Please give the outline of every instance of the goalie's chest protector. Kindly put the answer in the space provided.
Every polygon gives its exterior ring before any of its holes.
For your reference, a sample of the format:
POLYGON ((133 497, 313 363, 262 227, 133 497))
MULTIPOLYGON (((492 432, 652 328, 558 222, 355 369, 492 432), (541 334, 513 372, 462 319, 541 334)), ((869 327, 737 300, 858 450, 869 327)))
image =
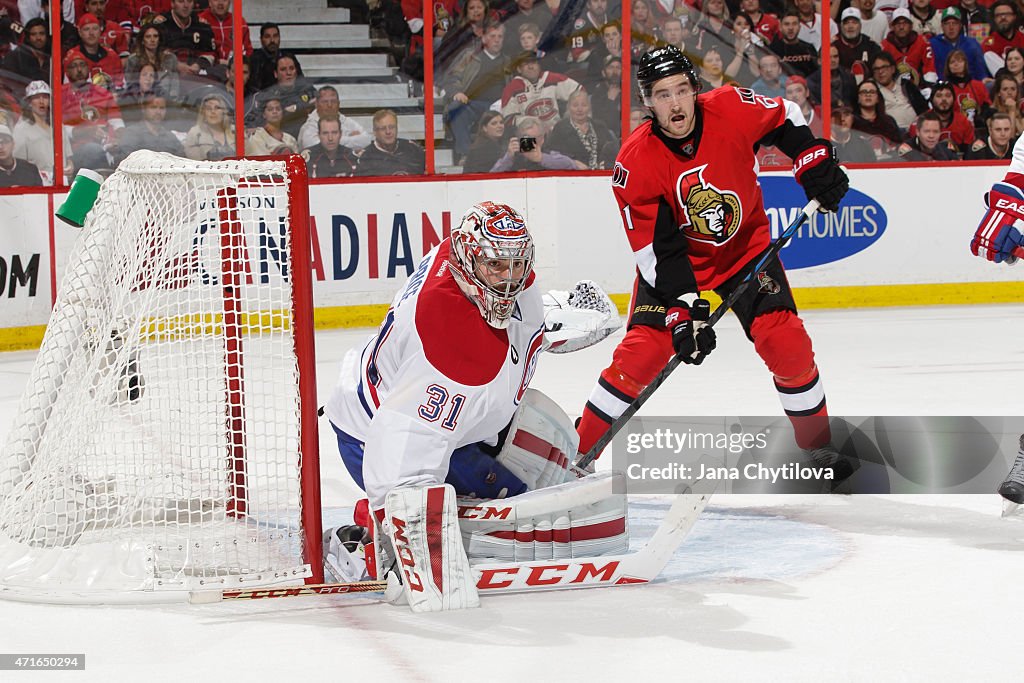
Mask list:
POLYGON ((494 438, 512 418, 534 374, 543 341, 543 306, 533 273, 520 296, 510 325, 503 331, 487 325, 475 305, 462 292, 447 267, 450 240, 446 239, 424 259, 396 297, 379 333, 363 352, 361 384, 366 387, 365 402, 373 414, 383 403, 455 436, 458 446, 494 438))

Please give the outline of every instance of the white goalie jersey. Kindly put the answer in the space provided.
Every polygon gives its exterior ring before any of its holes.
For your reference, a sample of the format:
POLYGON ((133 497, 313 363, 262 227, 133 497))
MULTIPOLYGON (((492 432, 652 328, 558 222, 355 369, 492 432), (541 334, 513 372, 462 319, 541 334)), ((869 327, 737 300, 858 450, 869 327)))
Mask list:
POLYGON ((389 491, 400 486, 422 486, 444 482, 453 450, 477 442, 496 443, 496 435, 510 423, 533 377, 544 340, 544 306, 532 273, 517 300, 516 309, 506 330, 490 327, 459 287, 448 269, 450 240, 446 239, 426 256, 396 296, 382 325, 362 349, 348 352, 337 385, 324 410, 334 426, 364 443, 363 477, 371 508, 381 508, 389 491))

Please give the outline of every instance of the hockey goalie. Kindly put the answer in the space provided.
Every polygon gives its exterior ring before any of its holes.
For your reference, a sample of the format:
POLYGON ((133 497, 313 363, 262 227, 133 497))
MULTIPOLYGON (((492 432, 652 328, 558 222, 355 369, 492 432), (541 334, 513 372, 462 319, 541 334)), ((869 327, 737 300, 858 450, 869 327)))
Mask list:
POLYGON ((333 426, 343 463, 368 498, 356 507, 356 525, 329 530, 325 535, 328 568, 339 581, 383 577, 393 584, 389 593, 418 612, 468 608, 480 604, 470 561, 524 561, 622 553, 628 548, 625 495, 612 493, 611 473, 585 475, 572 467, 579 439, 569 419, 554 401, 529 387, 542 351, 566 352, 592 345, 615 331, 621 324, 610 299, 594 282, 580 281, 571 292, 540 293, 533 270, 535 246, 522 216, 508 205, 485 201, 470 208, 452 234, 426 256, 396 296, 379 329, 362 348, 349 351, 325 411, 333 426))

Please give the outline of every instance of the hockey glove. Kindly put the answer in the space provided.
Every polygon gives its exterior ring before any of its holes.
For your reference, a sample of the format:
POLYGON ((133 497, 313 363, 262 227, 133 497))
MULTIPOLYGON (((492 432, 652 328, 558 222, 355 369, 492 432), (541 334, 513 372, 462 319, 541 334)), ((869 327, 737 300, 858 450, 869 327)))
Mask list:
POLYGON ((802 186, 808 199, 817 199, 821 205, 820 211, 837 212, 840 202, 849 189, 849 180, 843 169, 839 166, 834 147, 825 139, 818 139, 795 158, 793 171, 796 179, 802 186))
POLYGON ((1017 260, 1015 249, 1024 246, 1024 238, 1014 225, 1019 220, 1024 220, 1024 190, 1006 182, 998 182, 986 196, 988 210, 977 229, 970 245, 972 254, 996 263, 1014 264, 1017 260))
POLYGON ((713 328, 706 325, 710 312, 710 303, 706 300, 697 298, 689 308, 682 305, 670 308, 666 315, 666 326, 671 330, 674 350, 683 362, 688 364, 699 365, 716 346, 716 336, 713 328))

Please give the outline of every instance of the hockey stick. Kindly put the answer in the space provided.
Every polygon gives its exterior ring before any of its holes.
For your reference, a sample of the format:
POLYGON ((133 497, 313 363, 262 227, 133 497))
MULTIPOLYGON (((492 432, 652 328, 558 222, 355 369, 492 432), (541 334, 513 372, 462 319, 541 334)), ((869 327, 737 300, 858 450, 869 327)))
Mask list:
MULTIPOLYGON (((788 242, 802 225, 817 211, 820 205, 816 199, 812 199, 801 211, 801 215, 794 221, 762 255, 742 280, 710 316, 706 324, 713 327, 739 299, 760 272, 779 252, 788 242)), ((574 467, 582 470, 594 461, 615 436, 646 402, 655 391, 663 384, 682 361, 678 356, 673 355, 666 365, 612 424, 587 453, 578 460, 574 467)))
MULTIPOLYGON (((702 479, 693 483, 687 492, 678 495, 655 533, 645 546, 636 552, 616 555, 515 562, 491 562, 472 565, 479 592, 486 595, 629 585, 647 583, 657 578, 693 527, 717 486, 717 481, 702 479)), ((197 591, 190 594, 189 601, 193 604, 203 604, 229 600, 247 600, 315 595, 330 595, 381 592, 387 587, 387 581, 361 581, 352 583, 322 584, 249 590, 197 591)))

